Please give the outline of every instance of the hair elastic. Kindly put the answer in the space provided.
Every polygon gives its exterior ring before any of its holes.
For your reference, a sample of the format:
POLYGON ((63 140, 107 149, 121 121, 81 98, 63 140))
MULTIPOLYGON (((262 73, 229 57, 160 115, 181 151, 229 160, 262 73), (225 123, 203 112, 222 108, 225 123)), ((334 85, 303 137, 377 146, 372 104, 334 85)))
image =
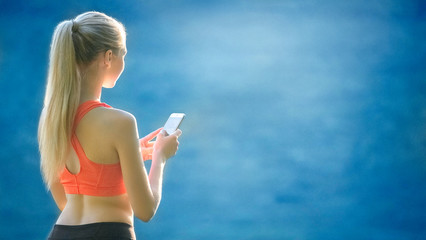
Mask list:
POLYGON ((73 19, 71 20, 72 24, 72 32, 74 33, 78 31, 78 25, 73 19))

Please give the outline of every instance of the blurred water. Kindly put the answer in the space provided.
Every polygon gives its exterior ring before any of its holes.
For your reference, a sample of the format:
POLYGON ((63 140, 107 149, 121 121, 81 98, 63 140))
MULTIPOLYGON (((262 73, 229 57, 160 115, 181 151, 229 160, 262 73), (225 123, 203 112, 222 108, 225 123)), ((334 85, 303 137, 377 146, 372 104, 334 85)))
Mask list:
POLYGON ((425 152, 425 75, 425 4, 421 1, 366 1, 346 2, 330 0, 319 3, 315 1, 115 1, 65 1, 49 3, 42 1, 0 2, 0 93, 3 110, 0 114, 0 157, 5 165, 0 178, 0 239, 44 239, 59 214, 50 196, 45 191, 40 177, 36 137, 38 114, 41 109, 51 34, 57 23, 88 10, 102 11, 122 21, 128 33, 126 69, 114 90, 104 90, 102 101, 131 112, 138 118, 140 136, 162 125, 171 112, 184 112, 188 115, 182 126, 183 134, 178 155, 170 161, 166 171, 163 200, 155 219, 147 224, 137 221, 136 231, 139 238, 156 239, 421 239, 426 235, 425 192, 426 175, 425 152))

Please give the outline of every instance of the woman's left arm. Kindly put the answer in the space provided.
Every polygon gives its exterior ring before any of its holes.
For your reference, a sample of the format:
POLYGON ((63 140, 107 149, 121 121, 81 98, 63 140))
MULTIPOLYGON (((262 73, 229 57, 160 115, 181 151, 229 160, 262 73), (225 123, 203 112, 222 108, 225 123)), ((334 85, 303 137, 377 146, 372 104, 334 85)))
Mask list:
POLYGON ((51 186, 50 190, 56 204, 61 211, 63 210, 67 202, 66 195, 63 186, 59 181, 59 178, 57 182, 56 180, 51 186))

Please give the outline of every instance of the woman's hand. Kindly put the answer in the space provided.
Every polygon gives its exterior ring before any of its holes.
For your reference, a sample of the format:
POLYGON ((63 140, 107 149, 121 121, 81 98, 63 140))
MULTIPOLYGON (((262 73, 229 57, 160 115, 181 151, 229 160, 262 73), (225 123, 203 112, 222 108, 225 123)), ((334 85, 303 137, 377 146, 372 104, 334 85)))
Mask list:
POLYGON ((155 159, 160 159, 164 162, 171 157, 175 155, 178 149, 178 147, 179 143, 178 138, 182 133, 183 132, 179 129, 172 134, 168 136, 165 130, 161 130, 161 132, 157 135, 157 139, 153 147, 153 151, 152 155, 154 155, 158 157, 155 159))
POLYGON ((154 138, 155 138, 162 129, 163 128, 160 128, 156 130, 147 135, 139 140, 140 145, 141 149, 142 156, 144 161, 152 159, 152 155, 154 147, 155 141, 150 141, 154 138))

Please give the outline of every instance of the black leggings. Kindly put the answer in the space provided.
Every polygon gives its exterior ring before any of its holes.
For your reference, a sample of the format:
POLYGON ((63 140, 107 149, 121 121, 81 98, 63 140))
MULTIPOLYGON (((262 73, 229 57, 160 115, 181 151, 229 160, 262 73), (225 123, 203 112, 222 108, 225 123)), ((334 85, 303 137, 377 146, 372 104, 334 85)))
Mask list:
POLYGON ((133 226, 126 223, 112 222, 99 222, 101 223, 96 223, 81 225, 55 225, 49 235, 48 240, 88 240, 125 240, 134 240, 136 239, 133 226))

